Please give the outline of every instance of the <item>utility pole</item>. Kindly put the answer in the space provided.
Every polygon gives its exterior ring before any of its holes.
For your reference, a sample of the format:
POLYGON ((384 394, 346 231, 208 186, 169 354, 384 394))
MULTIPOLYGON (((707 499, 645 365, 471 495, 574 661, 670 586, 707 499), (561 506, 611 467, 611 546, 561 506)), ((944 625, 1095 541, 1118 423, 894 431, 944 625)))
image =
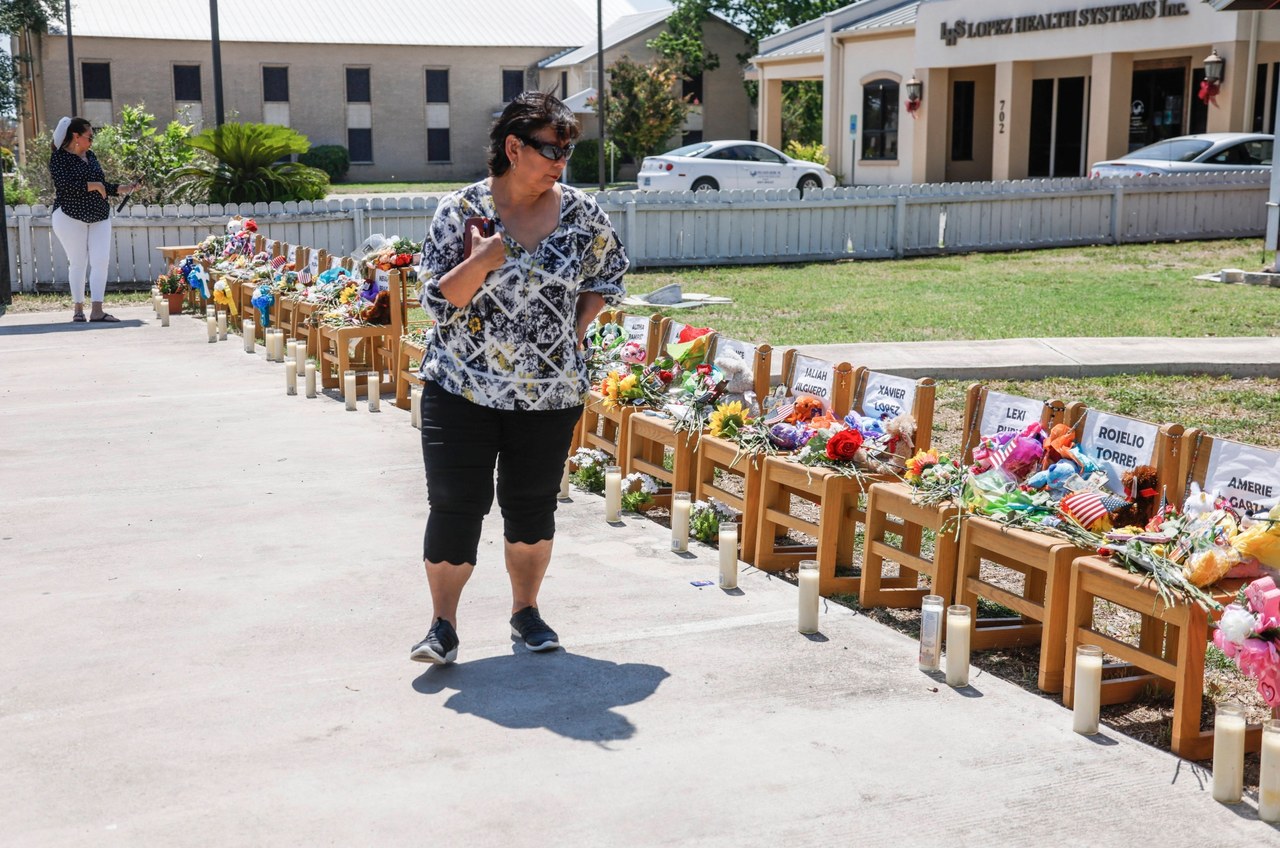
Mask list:
POLYGON ((9 247, 7 229, 7 212, 5 205, 3 169, 0 165, 0 314, 3 314, 4 308, 12 303, 12 283, 9 265, 9 247))
POLYGON ((210 0, 212 59, 216 127, 221 127, 225 121, 220 44, 218 4, 217 0, 210 0))
POLYGON ((599 126, 598 159, 598 172, 599 188, 602 192, 606 187, 606 111, 604 50, 603 33, 603 0, 597 0, 597 33, 598 41, 597 64, 597 110, 599 126))
POLYGON ((64 11, 66 27, 67 50, 69 70, 69 82, 70 108, 69 115, 76 116, 78 111, 77 102, 77 93, 76 74, 72 28, 71 5, 71 0, 64 0, 64 11))

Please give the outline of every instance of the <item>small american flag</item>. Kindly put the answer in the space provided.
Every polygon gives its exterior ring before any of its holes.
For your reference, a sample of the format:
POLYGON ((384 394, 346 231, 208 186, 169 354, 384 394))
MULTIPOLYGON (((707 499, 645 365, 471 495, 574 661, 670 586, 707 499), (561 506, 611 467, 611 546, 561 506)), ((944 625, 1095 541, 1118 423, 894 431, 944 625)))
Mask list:
POLYGON ((985 468, 1000 467, 1014 449, 1014 438, 1003 445, 996 445, 992 439, 984 439, 982 445, 974 451, 974 462, 985 468))
POLYGON ((302 287, 309 286, 312 281, 312 275, 308 270, 304 269, 298 272, 297 279, 298 285, 302 287))
POLYGON ((287 261, 284 256, 276 256, 271 262, 271 266, 273 270, 278 272, 283 268, 287 261))
POLYGON ((789 416, 793 413, 795 406, 794 398, 779 405, 767 416, 763 422, 765 426, 770 427, 783 422, 789 416))
POLYGON ((1082 491, 1067 495, 1060 502, 1061 511, 1073 518, 1083 527, 1088 528, 1099 519, 1108 514, 1108 509, 1103 496, 1094 491, 1082 491))

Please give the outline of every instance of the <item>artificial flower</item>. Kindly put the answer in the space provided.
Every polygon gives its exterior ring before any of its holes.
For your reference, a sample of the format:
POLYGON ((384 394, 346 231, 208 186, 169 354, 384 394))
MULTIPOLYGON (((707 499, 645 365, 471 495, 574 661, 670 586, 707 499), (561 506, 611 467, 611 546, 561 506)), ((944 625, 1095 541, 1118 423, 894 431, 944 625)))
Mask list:
POLYGON ((859 430, 845 429, 834 433, 827 441, 825 448, 826 455, 829 459, 846 462, 853 460, 863 443, 863 439, 859 430))
POLYGON ((741 428, 749 422, 747 407, 741 401, 732 401, 720 405, 712 412, 708 425, 708 433, 715 437, 730 439, 734 437, 741 428))

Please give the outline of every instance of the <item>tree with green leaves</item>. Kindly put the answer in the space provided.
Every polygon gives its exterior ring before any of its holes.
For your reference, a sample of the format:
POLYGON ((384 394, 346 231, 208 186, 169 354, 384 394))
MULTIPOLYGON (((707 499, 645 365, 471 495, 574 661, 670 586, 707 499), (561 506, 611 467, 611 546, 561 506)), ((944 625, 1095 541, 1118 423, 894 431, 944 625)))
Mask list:
POLYGON ((710 5, 715 0, 677 0, 674 10, 666 21, 665 29, 655 38, 647 42, 647 46, 674 64, 686 78, 692 78, 705 71, 715 70, 721 65, 718 55, 707 51, 703 39, 702 25, 709 12, 710 5))
POLYGON ((50 21, 61 20, 62 4, 54 0, 0 0, 0 33, 17 37, 22 50, 16 55, 0 57, 0 114, 15 114, 20 110, 25 100, 25 91, 31 76, 30 71, 31 57, 38 52, 41 38, 47 33, 50 21))
POLYGON ((660 60, 651 64, 641 65, 624 56, 609 67, 610 96, 607 117, 608 136, 625 155, 638 162, 645 156, 656 151, 678 132, 688 114, 688 103, 674 92, 681 73, 670 60, 660 60))
POLYGON ((671 0, 675 10, 668 20, 668 29, 674 33, 668 40, 660 36, 650 42, 650 46, 669 58, 708 56, 702 44, 701 23, 706 15, 713 12, 734 23, 746 31, 750 39, 747 52, 735 57, 743 64, 756 52, 759 41, 782 30, 817 18, 829 12, 849 4, 850 0, 671 0))
POLYGON ((210 161, 177 168, 168 176, 174 183, 175 195, 194 203, 246 203, 321 199, 328 193, 329 177, 323 170, 283 159, 288 156, 305 153, 310 149, 310 142, 305 136, 287 127, 255 123, 228 123, 215 129, 206 130, 186 142, 193 148, 210 154, 210 161))

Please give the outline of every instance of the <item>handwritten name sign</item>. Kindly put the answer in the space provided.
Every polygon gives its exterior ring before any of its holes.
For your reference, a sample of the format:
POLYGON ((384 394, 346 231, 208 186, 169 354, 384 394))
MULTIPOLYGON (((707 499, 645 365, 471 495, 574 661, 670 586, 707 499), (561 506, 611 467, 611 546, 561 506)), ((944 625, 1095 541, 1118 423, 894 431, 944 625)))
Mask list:
POLYGON ((979 433, 984 436, 992 436, 1007 432, 1022 432, 1030 423, 1040 422, 1044 405, 1042 401, 988 390, 979 424, 979 433))
POLYGON ((298 247, 295 245, 289 245, 286 256, 287 262, 291 263, 295 263, 297 258, 297 253, 298 247))
POLYGON ((313 275, 320 273, 320 256, 318 250, 313 250, 310 255, 308 265, 308 271, 313 275))
POLYGON ((1216 491, 1222 494, 1235 509, 1249 513, 1266 512, 1280 500, 1280 452, 1223 440, 1214 443, 1203 488, 1207 491, 1216 491))
POLYGON ((1122 474, 1139 466, 1152 464, 1159 426, 1123 416, 1091 411, 1086 418, 1081 446, 1085 453, 1099 461, 1107 474, 1109 488, 1116 493, 1123 493, 1122 474))
POLYGON ((387 290, 390 286, 390 270, 375 270, 375 279, 376 285, 379 290, 387 290))
POLYGON ((678 322, 672 321, 669 326, 666 343, 671 344, 677 343, 681 332, 688 326, 678 322))
POLYGON ((332 269, 340 267, 342 263, 341 257, 335 255, 329 257, 329 269, 332 269))
POLYGON ((643 344, 647 339, 650 320, 642 316, 624 316, 622 325, 628 340, 643 344))
POLYGON ((861 414, 875 418, 893 418, 904 413, 908 413, 913 409, 916 389, 916 382, 912 379, 876 372, 868 372, 866 385, 862 402, 861 414))
POLYGON ((729 351, 745 362, 749 366, 753 366, 757 353, 757 346, 746 342, 722 336, 718 338, 716 354, 717 358, 729 351))
POLYGON ((797 396, 804 395, 812 396, 822 400, 825 406, 829 407, 832 401, 834 391, 835 367, 833 363, 802 355, 795 355, 790 387, 792 394, 797 396))

